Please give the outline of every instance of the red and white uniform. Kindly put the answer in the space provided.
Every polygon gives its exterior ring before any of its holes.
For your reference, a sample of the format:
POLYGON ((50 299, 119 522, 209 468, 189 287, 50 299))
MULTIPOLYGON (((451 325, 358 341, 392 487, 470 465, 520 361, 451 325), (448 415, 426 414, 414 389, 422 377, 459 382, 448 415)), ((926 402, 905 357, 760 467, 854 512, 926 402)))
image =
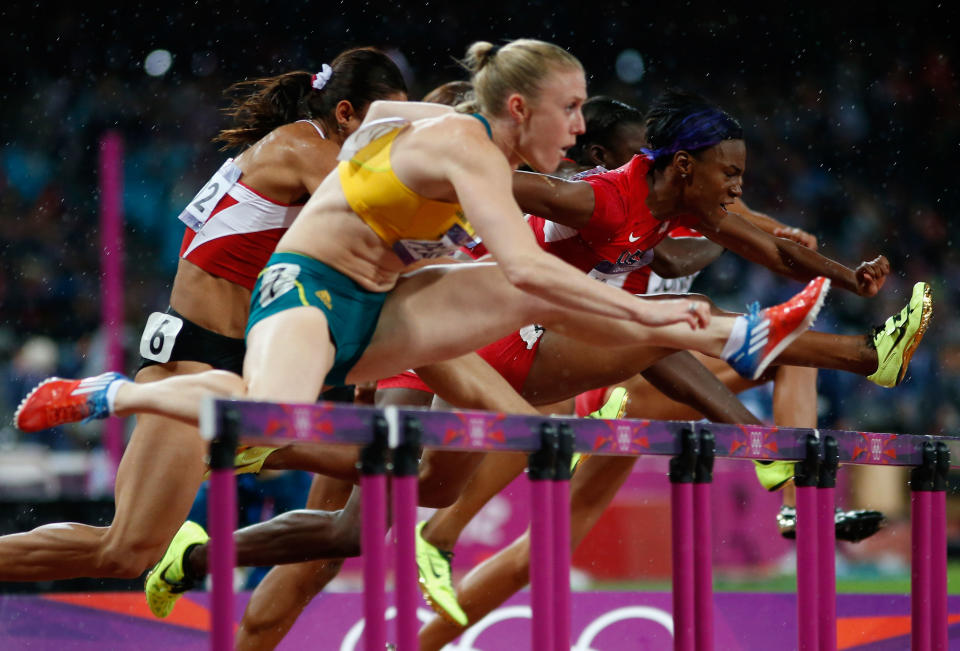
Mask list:
POLYGON ((258 274, 264 267, 282 235, 290 226, 302 208, 302 204, 291 205, 278 202, 262 195, 240 181, 241 171, 229 158, 193 199, 179 217, 187 226, 181 247, 180 256, 210 273, 252 290, 258 274))
POLYGON ((596 203, 589 223, 579 230, 554 223, 537 216, 528 215, 527 219, 543 249, 558 256, 597 279, 635 294, 646 293, 649 272, 648 266, 653 257, 653 249, 674 228, 692 223, 692 218, 678 217, 667 220, 655 219, 646 204, 648 190, 645 178, 653 159, 638 155, 616 170, 599 172, 592 170, 573 177, 591 185, 596 203))

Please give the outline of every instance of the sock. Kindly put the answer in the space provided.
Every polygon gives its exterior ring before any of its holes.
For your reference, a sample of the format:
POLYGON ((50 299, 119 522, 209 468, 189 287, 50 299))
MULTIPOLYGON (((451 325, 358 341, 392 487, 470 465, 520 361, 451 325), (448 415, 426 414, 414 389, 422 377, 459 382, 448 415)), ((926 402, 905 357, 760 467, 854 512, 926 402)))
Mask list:
POLYGON ((117 392, 122 384, 130 381, 128 378, 122 377, 111 382, 108 386, 106 392, 106 399, 108 408, 111 415, 115 414, 114 404, 117 392))
POLYGON ((747 317, 743 315, 736 317, 729 337, 723 348, 721 353, 722 359, 727 360, 741 349, 744 344, 747 331, 747 317))

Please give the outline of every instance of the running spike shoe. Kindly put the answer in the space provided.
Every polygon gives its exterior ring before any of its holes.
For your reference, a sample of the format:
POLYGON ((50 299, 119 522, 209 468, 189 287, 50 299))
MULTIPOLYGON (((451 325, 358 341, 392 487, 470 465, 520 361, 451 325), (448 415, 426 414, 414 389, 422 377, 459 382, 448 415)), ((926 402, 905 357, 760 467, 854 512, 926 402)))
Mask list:
POLYGON ((457 626, 464 627, 468 624, 468 617, 459 605, 452 582, 451 565, 453 553, 440 550, 422 538, 422 530, 427 522, 422 522, 417 525, 415 533, 415 550, 419 576, 419 585, 426 601, 430 607, 444 619, 457 626))
POLYGON ((178 531, 161 559, 147 575, 145 585, 146 600, 151 611, 157 618, 166 618, 171 612, 176 602, 183 593, 193 588, 196 582, 184 572, 184 561, 192 548, 209 540, 209 536, 199 524, 187 520, 178 531))
MULTIPOLYGON (((858 542, 873 535, 886 525, 886 518, 881 512, 872 510, 855 510, 847 511, 837 508, 835 512, 835 536, 837 541, 858 542)), ((777 526, 782 536, 787 539, 796 539, 796 507, 782 506, 777 515, 777 526)))
POLYGON ((612 420, 623 418, 628 400, 627 390, 623 387, 615 387, 610 396, 604 404, 597 410, 587 415, 587 418, 612 420))
POLYGON ((818 277, 813 280, 799 293, 784 303, 761 310, 756 302, 751 305, 748 314, 743 317, 746 321, 746 328, 742 345, 725 359, 742 377, 757 380, 782 351, 813 324, 829 289, 831 281, 824 277, 818 277))
POLYGON ((66 423, 107 418, 110 414, 107 398, 108 389, 116 381, 131 381, 125 376, 116 372, 108 372, 97 376, 77 380, 51 377, 37 385, 20 403, 14 415, 15 426, 23 432, 34 432, 58 426, 66 423))
POLYGON ((754 460, 756 474, 759 481, 766 491, 776 491, 782 488, 787 482, 793 478, 795 470, 795 462, 791 461, 778 461, 754 460))
POLYGON ((894 387, 903 380, 913 354, 927 329, 932 315, 932 298, 930 285, 924 282, 919 282, 914 285, 909 303, 897 314, 887 319, 882 327, 875 328, 872 337, 872 343, 878 354, 878 369, 866 379, 884 387, 894 387))
MULTIPOLYGON (((264 463, 268 456, 278 449, 271 447, 245 446, 238 446, 234 462, 234 472, 236 475, 245 474, 259 474, 264 463)), ((209 469, 204 474, 204 480, 209 478, 209 469)))
MULTIPOLYGON (((598 409, 587 415, 586 418, 610 420, 623 419, 628 400, 628 394, 626 389, 622 387, 615 387, 606 402, 598 409)), ((573 474, 580 463, 589 456, 578 452, 574 452, 571 458, 570 473, 573 474)))

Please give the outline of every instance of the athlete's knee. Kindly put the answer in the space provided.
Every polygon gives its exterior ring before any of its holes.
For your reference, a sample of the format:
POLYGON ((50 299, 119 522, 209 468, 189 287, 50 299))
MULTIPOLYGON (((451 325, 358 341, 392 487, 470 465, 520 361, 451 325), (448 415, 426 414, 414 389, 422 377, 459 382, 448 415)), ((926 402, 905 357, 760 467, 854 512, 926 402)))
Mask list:
POLYGON ((360 556, 362 552, 361 547, 361 536, 362 526, 359 508, 349 506, 337 512, 334 524, 334 533, 335 548, 343 558, 350 558, 360 556))
POLYGON ((162 541, 137 537, 133 539, 122 538, 108 535, 106 540, 98 556, 97 563, 100 575, 104 577, 127 579, 137 578, 157 562, 165 550, 165 546, 162 541))
POLYGON ((241 396, 245 393, 244 386, 244 381, 241 376, 229 371, 215 369, 203 373, 198 377, 201 377, 204 389, 214 394, 233 397, 241 396))
POLYGON ((505 549, 503 559, 508 572, 506 577, 510 584, 514 586, 518 589, 529 582, 530 563, 529 540, 529 529, 524 535, 505 549))

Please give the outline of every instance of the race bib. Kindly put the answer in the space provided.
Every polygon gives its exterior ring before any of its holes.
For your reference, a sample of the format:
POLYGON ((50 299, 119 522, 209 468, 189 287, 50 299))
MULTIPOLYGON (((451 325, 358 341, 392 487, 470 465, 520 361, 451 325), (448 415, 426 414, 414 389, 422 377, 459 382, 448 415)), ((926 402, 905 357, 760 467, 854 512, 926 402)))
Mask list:
POLYGON ((301 267, 292 263, 278 263, 269 266, 262 273, 260 288, 258 296, 260 307, 266 307, 280 296, 296 286, 301 267))
POLYGON ((474 236, 465 228, 459 224, 455 224, 438 240, 425 240, 403 239, 396 241, 393 246, 393 250, 404 263, 409 265, 419 260, 438 258, 451 255, 461 247, 475 244, 474 236))
POLYGON ((149 316, 141 337, 140 346, 140 353, 143 358, 160 363, 169 363, 176 338, 183 326, 183 319, 167 313, 155 312, 149 316))
POLYGON ((239 179, 242 173, 239 167, 234 164, 232 157, 226 161, 188 204, 178 218, 194 231, 198 231, 209 218, 213 210, 220 200, 239 179))
POLYGON ((646 294, 685 294, 689 293, 693 282, 699 272, 686 276, 675 278, 663 278, 651 271, 648 282, 646 294))

